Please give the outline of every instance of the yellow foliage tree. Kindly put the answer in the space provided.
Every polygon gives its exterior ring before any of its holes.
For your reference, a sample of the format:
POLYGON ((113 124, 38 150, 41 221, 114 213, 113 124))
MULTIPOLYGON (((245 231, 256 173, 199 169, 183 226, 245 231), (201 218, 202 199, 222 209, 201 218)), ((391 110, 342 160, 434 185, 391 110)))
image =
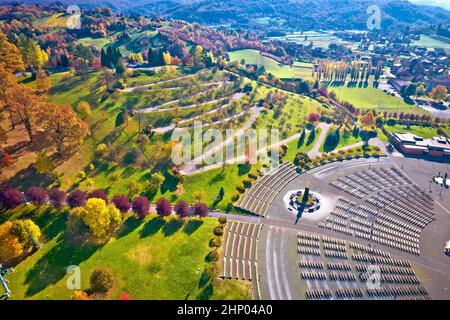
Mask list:
POLYGON ((24 64, 22 59, 22 55, 18 47, 12 43, 8 41, 8 39, 4 33, 0 31, 0 66, 7 69, 11 71, 15 71, 24 69, 24 64))
POLYGON ((0 261, 7 262, 13 261, 19 257, 23 254, 24 248, 19 239, 13 232, 13 224, 10 220, 0 225, 0 261))
POLYGON ((163 57, 165 65, 169 65, 171 64, 171 60, 172 60, 171 56, 169 52, 165 52, 164 54, 163 52, 163 57))
POLYGON ((122 217, 120 212, 113 204, 107 205, 103 199, 92 198, 87 201, 80 215, 82 220, 90 229, 92 233, 96 238, 101 239, 105 239, 114 232, 115 232, 120 225, 122 221, 122 217))
POLYGON ((89 117, 92 113, 91 107, 88 102, 82 101, 77 105, 76 110, 78 114, 83 120, 89 117))
POLYGON ((51 86, 51 82, 50 79, 46 73, 42 68, 39 68, 36 74, 36 86, 37 90, 41 92, 45 92, 49 90, 51 86))
POLYGON ((14 220, 13 222, 12 233, 17 236, 20 242, 25 250, 29 251, 36 247, 42 235, 40 228, 30 219, 23 219, 25 220, 19 219, 21 220, 14 220))

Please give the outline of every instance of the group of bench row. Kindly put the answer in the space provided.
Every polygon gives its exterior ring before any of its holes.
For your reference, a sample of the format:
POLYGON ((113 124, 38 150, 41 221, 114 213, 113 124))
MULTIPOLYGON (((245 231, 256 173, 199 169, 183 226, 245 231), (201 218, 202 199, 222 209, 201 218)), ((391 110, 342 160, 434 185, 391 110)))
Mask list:
POLYGON ((230 221, 227 225, 223 240, 224 247, 223 251, 222 274, 222 278, 229 278, 249 280, 254 279, 256 272, 256 246, 261 226, 253 223, 230 221))
POLYGON ((293 164, 287 162, 282 164, 277 168, 266 174, 259 180, 245 193, 241 197, 236 204, 236 207, 254 214, 265 216, 270 205, 279 192, 289 183, 298 176, 296 168, 293 164))

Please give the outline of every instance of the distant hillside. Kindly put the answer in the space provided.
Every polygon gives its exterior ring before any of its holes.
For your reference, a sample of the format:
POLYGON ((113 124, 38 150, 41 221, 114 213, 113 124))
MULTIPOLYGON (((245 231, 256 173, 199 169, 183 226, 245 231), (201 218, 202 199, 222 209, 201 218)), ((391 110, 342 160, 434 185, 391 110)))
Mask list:
MULTIPOLYGON (((299 29, 366 29, 366 23, 368 15, 366 11, 368 6, 375 4, 382 9, 382 28, 386 29, 403 25, 418 26, 441 23, 450 24, 450 12, 441 8, 428 6, 419 6, 405 0, 258 0, 170 0, 111 0, 107 1, 91 0, 62 0, 61 3, 72 4, 77 3, 85 6, 106 5, 116 10, 147 16, 164 16, 207 24, 233 24, 239 26, 255 25, 255 20, 272 18, 282 22, 289 27, 299 29)), ((420 0, 421 4, 427 2, 424 0, 420 0)), ((28 0, 24 2, 37 2, 28 0)))

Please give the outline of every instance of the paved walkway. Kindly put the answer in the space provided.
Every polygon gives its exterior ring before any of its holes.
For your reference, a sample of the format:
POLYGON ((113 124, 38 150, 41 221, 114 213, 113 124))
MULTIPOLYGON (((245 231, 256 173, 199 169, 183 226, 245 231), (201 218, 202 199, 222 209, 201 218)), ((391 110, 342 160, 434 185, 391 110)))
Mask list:
POLYGON ((307 153, 310 158, 314 158, 321 155, 322 153, 319 151, 320 147, 325 139, 329 130, 330 126, 330 124, 320 122, 317 127, 322 129, 322 132, 321 132, 319 137, 318 137, 316 142, 312 149, 307 153))
POLYGON ((186 164, 181 168, 180 173, 186 175, 187 175, 217 168, 223 165, 222 163, 215 164, 207 167, 207 169, 203 168, 197 168, 196 164, 202 163, 211 156, 215 154, 231 143, 234 143, 236 137, 244 134, 246 130, 250 128, 258 117, 260 112, 260 108, 256 107, 252 107, 250 110, 252 111, 251 118, 245 123, 243 127, 235 132, 235 134, 229 137, 221 143, 205 152, 204 152, 199 156, 193 159, 190 163, 186 164))
POLYGON ((139 85, 131 87, 129 87, 119 90, 122 92, 131 92, 136 89, 141 88, 147 88, 158 85, 163 84, 161 83, 166 83, 174 81, 192 77, 196 76, 196 74, 193 74, 189 75, 181 76, 179 77, 160 81, 143 85, 139 85))

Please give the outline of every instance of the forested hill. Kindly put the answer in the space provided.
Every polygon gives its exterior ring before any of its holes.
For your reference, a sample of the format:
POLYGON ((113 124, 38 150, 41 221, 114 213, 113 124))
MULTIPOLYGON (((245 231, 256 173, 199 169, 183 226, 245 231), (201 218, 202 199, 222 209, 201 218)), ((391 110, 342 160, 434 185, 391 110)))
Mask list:
MULTIPOLYGON (((299 29, 365 29, 368 16, 367 9, 370 5, 378 5, 382 12, 382 28, 386 29, 406 25, 413 27, 442 23, 446 24, 450 23, 450 12, 439 7, 423 6, 416 5, 406 0, 294 0, 159 0, 111 0, 107 1, 95 0, 62 0, 63 3, 72 4, 76 3, 91 7, 97 5, 108 6, 115 10, 149 16, 164 16, 207 24, 233 24, 239 26, 250 26, 263 19, 272 18, 285 27, 299 29)), ((31 0, 27 0, 24 2, 37 2, 31 0)))

